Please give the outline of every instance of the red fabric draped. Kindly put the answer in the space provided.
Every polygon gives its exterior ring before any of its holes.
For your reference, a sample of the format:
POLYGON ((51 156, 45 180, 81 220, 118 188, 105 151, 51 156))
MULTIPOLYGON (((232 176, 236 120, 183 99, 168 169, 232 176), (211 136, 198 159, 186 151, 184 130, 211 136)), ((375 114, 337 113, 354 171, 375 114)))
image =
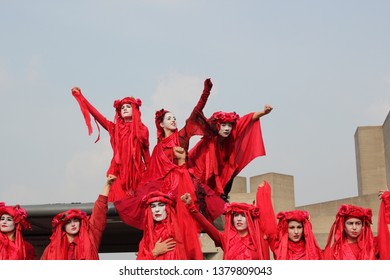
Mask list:
POLYGON ((31 244, 24 240, 22 235, 22 231, 31 229, 29 222, 27 220, 27 214, 24 208, 22 208, 18 205, 14 206, 6 206, 2 203, 0 206, 0 218, 3 214, 7 214, 12 217, 15 224, 14 240, 10 240, 6 234, 0 232, 0 260, 21 260, 38 259, 34 249, 31 244))
POLYGON ((80 228, 75 249, 75 254, 74 256, 76 260, 98 260, 99 258, 98 253, 102 235, 106 225, 107 201, 107 197, 100 195, 99 196, 95 203, 91 216, 87 216, 86 213, 77 209, 71 209, 65 212, 57 214, 53 219, 53 233, 50 238, 50 244, 46 247, 41 259, 44 260, 67 260, 69 255, 68 252, 69 246, 69 242, 63 229, 65 222, 72 218, 76 218, 80 219, 80 228))
POLYGON ((387 191, 382 194, 382 200, 380 206, 379 212, 378 227, 378 234, 377 238, 378 244, 379 258, 382 260, 390 260, 390 234, 389 230, 390 220, 390 191, 387 191))
POLYGON ((371 209, 367 209, 352 205, 343 204, 340 207, 330 231, 325 249, 324 250, 324 259, 337 260, 371 260, 376 259, 375 254, 374 239, 371 227, 371 221, 372 213, 371 209), (361 233, 358 238, 356 246, 348 244, 344 231, 345 221, 351 217, 361 219, 363 224, 363 228, 361 233), (360 251, 356 254, 356 248, 360 251), (355 248, 354 251, 350 247, 355 248))
POLYGON ((88 127, 89 134, 92 133, 91 119, 90 114, 94 117, 96 122, 103 126, 108 131, 113 152, 113 157, 106 175, 114 174, 117 178, 110 189, 108 201, 113 201, 122 199, 134 193, 138 185, 150 159, 149 148, 149 132, 147 128, 141 121, 141 114, 139 108, 141 101, 131 97, 127 97, 121 100, 115 100, 114 105, 116 112, 114 122, 108 120, 94 107, 93 107, 81 93, 77 91, 71 91, 79 104, 88 127), (125 122, 120 115, 120 106, 125 103, 130 103, 132 108, 132 122, 125 122))
POLYGON ((154 222, 151 211, 148 203, 144 208, 145 226, 142 240, 140 241, 138 254, 137 257, 138 260, 148 260, 152 259, 163 260, 183 260, 188 259, 187 257, 183 238, 179 229, 179 224, 176 216, 176 212, 174 208, 171 204, 166 204, 165 208, 167 213, 167 218, 160 222, 154 222), (153 256, 152 251, 156 243, 161 237, 162 242, 163 241, 169 238, 173 238, 176 242, 175 249, 162 255, 158 256, 155 259, 153 256))
POLYGON ((232 134, 225 138, 218 135, 218 132, 208 133, 189 151, 188 158, 188 165, 196 177, 200 179, 202 183, 207 185, 214 189, 220 194, 224 193, 223 189, 233 176, 238 175, 243 168, 251 161, 257 157, 265 155, 265 150, 261 132, 260 124, 260 120, 252 121, 253 112, 239 119, 233 129, 232 134))

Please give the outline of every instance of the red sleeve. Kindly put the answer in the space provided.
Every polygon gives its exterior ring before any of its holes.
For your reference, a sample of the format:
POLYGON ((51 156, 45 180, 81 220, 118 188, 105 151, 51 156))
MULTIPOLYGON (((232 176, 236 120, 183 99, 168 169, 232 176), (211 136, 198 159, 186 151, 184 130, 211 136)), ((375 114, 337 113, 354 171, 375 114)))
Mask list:
POLYGON ((185 125, 179 132, 180 146, 184 148, 188 152, 190 138, 195 135, 203 135, 209 130, 207 120, 202 111, 206 104, 211 91, 204 90, 197 104, 194 108, 191 114, 187 120, 185 125))
POLYGON ((94 207, 91 215, 89 218, 89 222, 91 234, 91 236, 94 240, 96 245, 100 244, 103 232, 106 226, 106 216, 108 208, 108 203, 107 205, 108 197, 101 195, 100 194, 94 205, 94 207))
POLYGON ((264 145, 262 135, 260 120, 252 121, 253 112, 242 117, 238 120, 237 125, 235 132, 235 160, 238 166, 236 170, 235 175, 236 175, 255 158, 266 154, 264 145))
POLYGON ((200 226, 210 237, 215 243, 216 247, 222 247, 223 241, 223 233, 216 229, 214 225, 207 220, 193 205, 188 207, 188 209, 191 214, 191 215, 197 222, 200 226))
POLYGON ((102 115, 95 107, 91 105, 87 99, 80 93, 81 94, 73 94, 79 104, 81 110, 84 116, 87 125, 89 129, 89 134, 93 133, 92 132, 92 127, 90 123, 90 119, 89 114, 91 114, 95 119, 98 122, 102 125, 104 129, 108 130, 108 126, 109 126, 111 122, 102 115))

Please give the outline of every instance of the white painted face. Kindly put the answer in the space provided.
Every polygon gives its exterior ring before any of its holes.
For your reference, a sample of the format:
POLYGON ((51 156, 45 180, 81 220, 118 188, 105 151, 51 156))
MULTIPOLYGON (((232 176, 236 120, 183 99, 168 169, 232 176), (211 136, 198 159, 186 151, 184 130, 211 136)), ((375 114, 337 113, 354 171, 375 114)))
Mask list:
POLYGON ((76 218, 72 218, 68 220, 65 225, 65 232, 70 235, 77 235, 79 233, 80 227, 80 219, 76 218))
POLYGON ((1 217, 0 224, 0 229, 2 233, 6 233, 13 232, 15 229, 15 225, 13 217, 7 214, 3 214, 1 217))
POLYGON ((244 213, 234 213, 233 216, 233 222, 234 226, 239 233, 246 233, 247 229, 248 229, 246 217, 245 217, 244 213))
POLYGON ((350 218, 346 220, 344 226, 344 231, 346 235, 347 240, 352 242, 356 242, 358 240, 357 239, 361 233, 363 228, 363 225, 362 220, 361 220, 357 218, 350 218))
POLYGON ((162 202, 152 202, 150 205, 151 210, 152 214, 153 220, 158 222, 163 220, 166 219, 167 215, 166 208, 166 204, 162 202))
POLYGON ((131 104, 125 103, 127 104, 123 104, 121 108, 121 115, 123 119, 127 119, 132 118, 132 109, 131 104))
POLYGON ((303 227, 302 223, 292 220, 288 222, 288 238, 293 242, 298 242, 302 239, 303 231, 303 227))
POLYGON ((169 112, 165 113, 163 121, 160 124, 160 126, 164 129, 170 130, 172 131, 177 129, 176 118, 173 113, 169 112))
POLYGON ((233 126, 232 123, 221 123, 220 126, 219 135, 226 138, 227 137, 231 134, 233 126))

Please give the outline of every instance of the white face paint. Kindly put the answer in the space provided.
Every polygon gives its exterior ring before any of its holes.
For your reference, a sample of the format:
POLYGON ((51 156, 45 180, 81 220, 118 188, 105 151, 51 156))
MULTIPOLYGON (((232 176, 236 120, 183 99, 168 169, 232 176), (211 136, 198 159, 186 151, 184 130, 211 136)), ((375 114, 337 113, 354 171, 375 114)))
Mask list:
POLYGON ((177 129, 176 118, 173 113, 169 112, 165 113, 163 121, 160 124, 160 126, 164 129, 170 130, 172 131, 177 129))
POLYGON ((65 225, 65 232, 70 235, 77 235, 79 233, 80 227, 80 219, 76 218, 71 218, 73 219, 68 220, 65 225))
POLYGON ((131 119, 132 117, 132 109, 131 104, 125 103, 127 104, 123 104, 121 108, 121 115, 123 119, 131 119))
POLYGON ((167 215, 166 210, 166 204, 162 202, 152 202, 150 205, 151 210, 152 214, 153 220, 158 222, 163 220, 166 219, 167 215))
POLYGON ((0 224, 0 228, 2 233, 6 233, 13 232, 15 229, 15 225, 13 217, 7 214, 3 214, 1 217, 0 224))
POLYGON ((233 127, 231 123, 221 123, 220 126, 219 135, 226 138, 227 137, 231 134, 232 130, 232 126, 233 127))

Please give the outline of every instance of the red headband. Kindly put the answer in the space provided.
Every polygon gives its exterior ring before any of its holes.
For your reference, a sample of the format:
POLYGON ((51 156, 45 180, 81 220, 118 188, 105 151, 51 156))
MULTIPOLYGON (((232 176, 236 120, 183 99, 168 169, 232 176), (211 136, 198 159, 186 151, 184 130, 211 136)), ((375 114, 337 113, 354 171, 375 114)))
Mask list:
POLYGON ((69 220, 73 218, 77 218, 81 220, 85 219, 87 216, 86 212, 82 211, 78 209, 71 209, 64 212, 58 214, 53 218, 52 223, 53 231, 57 226, 61 225, 61 226, 69 220))
POLYGON ((366 209, 358 206, 342 204, 339 209, 337 215, 339 217, 344 218, 344 220, 346 220, 350 218, 357 218, 368 222, 372 225, 372 219, 371 221, 372 215, 372 210, 368 208, 366 209))
POLYGON ((259 216, 259 208, 253 205, 245 203, 236 203, 234 202, 230 204, 226 204, 225 207, 226 213, 237 213, 248 212, 252 217, 256 217, 259 216))
POLYGON ((2 207, 0 207, 0 216, 4 215, 2 214, 7 214, 13 217, 14 223, 16 224, 20 224, 23 230, 30 229, 31 229, 30 223, 27 220, 27 213, 25 209, 20 207, 20 205, 10 206, 5 206, 4 203, 2 207))
POLYGON ((306 211, 298 210, 295 210, 291 211, 286 211, 280 212, 277 214, 277 218, 279 221, 280 222, 283 220, 290 221, 294 220, 295 221, 303 223, 304 222, 308 220, 309 220, 309 213, 306 211))
POLYGON ((162 202, 169 205, 174 206, 175 202, 174 204, 175 199, 171 196, 167 194, 157 191, 153 191, 155 192, 151 192, 142 199, 142 203, 141 204, 143 208, 147 208, 151 203, 156 202, 162 202))
POLYGON ((115 108, 119 116, 120 114, 121 108, 123 105, 124 104, 134 104, 138 108, 142 105, 142 101, 141 100, 137 98, 137 99, 133 97, 126 97, 121 100, 115 100, 114 103, 113 107, 115 108))

